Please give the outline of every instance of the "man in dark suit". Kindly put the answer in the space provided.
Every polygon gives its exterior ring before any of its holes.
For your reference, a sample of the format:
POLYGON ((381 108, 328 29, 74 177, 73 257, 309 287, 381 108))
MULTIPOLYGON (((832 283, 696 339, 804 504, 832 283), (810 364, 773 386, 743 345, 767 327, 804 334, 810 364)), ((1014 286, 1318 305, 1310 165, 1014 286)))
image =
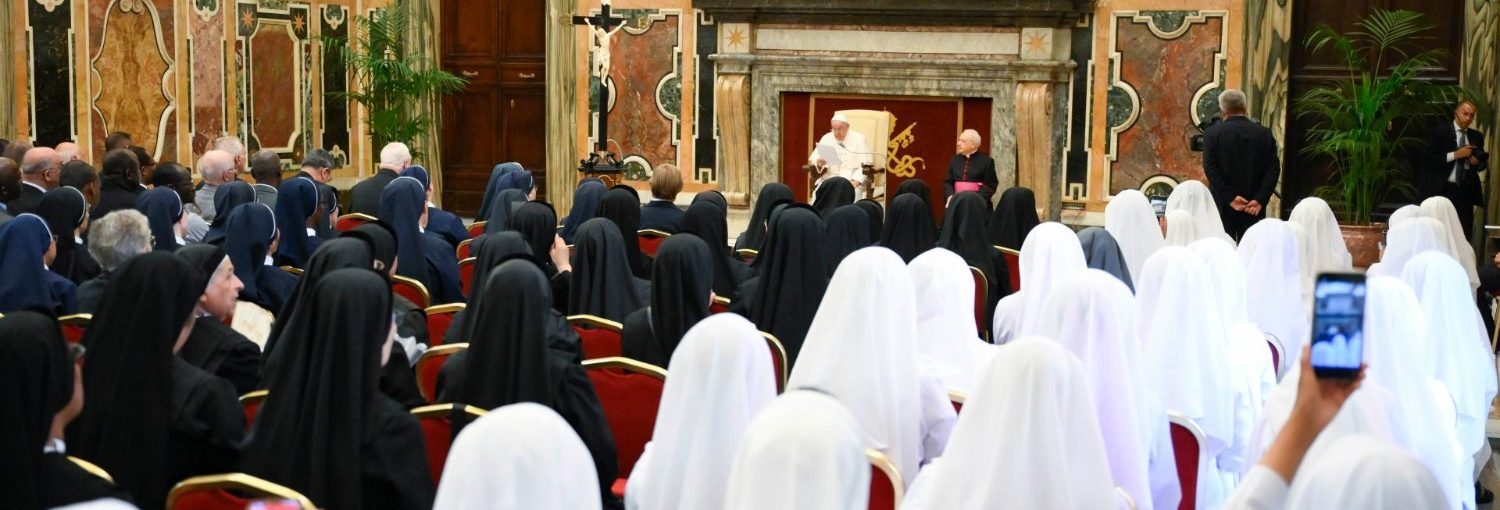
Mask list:
POLYGON ((5 204, 19 197, 21 185, 20 178, 19 164, 11 159, 0 157, 0 225, 13 218, 5 204))
POLYGON ((326 150, 319 148, 308 152, 301 163, 302 170, 297 173, 297 178, 306 178, 318 184, 319 199, 318 224, 316 229, 321 239, 331 239, 337 236, 337 232, 332 228, 332 218, 340 214, 336 188, 328 183, 332 178, 332 170, 335 165, 335 157, 326 150))
POLYGON ((977 152, 982 142, 979 133, 972 129, 966 129, 959 136, 956 143, 956 154, 949 162, 945 184, 945 197, 951 198, 956 192, 956 182, 958 188, 969 188, 977 186, 976 190, 987 202, 991 200, 998 186, 998 182, 993 159, 988 155, 977 152))
POLYGON ((1237 241, 1247 229, 1265 216, 1265 209, 1274 191, 1280 175, 1280 166, 1276 142, 1270 130, 1249 119, 1246 115, 1247 109, 1246 97, 1240 90, 1227 89, 1218 98, 1223 120, 1204 132, 1204 171, 1226 232, 1237 241))
POLYGON ((354 185, 351 189, 350 194, 351 200, 350 209, 352 213, 359 213, 378 217, 381 194, 387 184, 399 177, 399 172, 410 166, 412 159, 409 148, 405 144, 398 142, 393 142, 386 145, 381 151, 381 161, 377 173, 369 178, 354 185))
POLYGON ((1483 149, 1485 140, 1480 132, 1469 127, 1474 119, 1476 110, 1473 103, 1462 101, 1455 107, 1452 122, 1446 122, 1436 127, 1429 133, 1423 167, 1417 174, 1418 185, 1423 197, 1442 196, 1452 201, 1457 211, 1466 237, 1472 235, 1475 206, 1484 207, 1486 203, 1479 177, 1487 168, 1488 155, 1483 149))
POLYGON ((37 147, 26 152, 20 166, 22 184, 19 198, 7 202, 7 214, 16 215, 34 212, 40 203, 42 197, 48 190, 57 187, 62 165, 62 159, 54 149, 43 147, 37 147))
POLYGON ((678 232, 684 212, 675 205, 674 200, 683 188, 683 179, 677 166, 670 164, 663 164, 654 169, 650 181, 653 200, 642 206, 640 225, 641 229, 653 229, 671 233, 678 232))

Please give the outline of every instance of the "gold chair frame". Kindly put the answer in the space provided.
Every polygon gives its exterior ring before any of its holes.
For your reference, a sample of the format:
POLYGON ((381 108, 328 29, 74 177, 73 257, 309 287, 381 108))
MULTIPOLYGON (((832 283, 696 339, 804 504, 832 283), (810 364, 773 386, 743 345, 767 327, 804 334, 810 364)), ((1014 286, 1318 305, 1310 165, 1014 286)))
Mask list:
POLYGON ((868 461, 874 469, 878 469, 885 474, 892 484, 894 504, 894 508, 900 508, 900 504, 904 496, 905 489, 904 480, 898 468, 891 459, 882 452, 875 449, 867 448, 865 451, 868 461))
POLYGON ((431 306, 431 295, 428 289, 421 282, 411 278, 399 275, 394 275, 392 282, 400 282, 412 286, 420 291, 424 301, 420 303, 415 303, 420 308, 426 309, 431 306))
POLYGON ((204 490, 231 489, 254 493, 260 498, 278 498, 296 501, 303 509, 317 509, 309 498, 290 488, 243 473, 226 473, 193 477, 177 483, 168 494, 166 508, 171 509, 182 495, 189 492, 204 490))
POLYGON ((585 370, 594 369, 620 368, 627 372, 650 376, 665 381, 668 375, 666 370, 658 366, 623 357, 618 356, 583 360, 582 365, 585 370))
POLYGON ((113 477, 104 469, 90 462, 74 456, 67 456, 67 459, 88 473, 104 480, 111 485, 115 484, 113 477))

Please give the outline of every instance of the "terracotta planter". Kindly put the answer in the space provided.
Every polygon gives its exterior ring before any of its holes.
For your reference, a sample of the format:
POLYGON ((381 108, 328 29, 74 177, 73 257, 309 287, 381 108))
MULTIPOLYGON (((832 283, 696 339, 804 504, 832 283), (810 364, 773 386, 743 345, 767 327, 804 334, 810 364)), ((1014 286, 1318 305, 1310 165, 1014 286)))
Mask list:
POLYGON ((1355 225, 1340 223, 1340 229, 1355 268, 1364 269, 1379 261, 1381 255, 1380 244, 1383 240, 1387 225, 1383 223, 1376 223, 1369 225, 1355 225))

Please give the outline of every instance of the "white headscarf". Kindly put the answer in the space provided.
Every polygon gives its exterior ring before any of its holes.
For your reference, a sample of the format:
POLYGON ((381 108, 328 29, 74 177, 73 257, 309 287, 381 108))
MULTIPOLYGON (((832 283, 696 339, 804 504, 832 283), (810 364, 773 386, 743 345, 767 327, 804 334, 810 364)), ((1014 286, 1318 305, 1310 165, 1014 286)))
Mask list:
POLYGON ((1458 438, 1464 451, 1471 454, 1483 448, 1486 439, 1485 428, 1492 402, 1497 392, 1496 363, 1482 319, 1473 301, 1463 270, 1457 261, 1441 253, 1425 252, 1411 259, 1404 267, 1402 278, 1414 291, 1425 313, 1434 364, 1434 373, 1453 397, 1458 419, 1458 438))
POLYGON ((681 508, 713 508, 722 505, 734 451, 754 416, 775 398, 775 376, 765 342, 753 324, 738 314, 713 314, 692 327, 671 355, 672 372, 665 385, 651 441, 634 470, 626 493, 631 508, 658 509, 681 508))
POLYGON ((1172 246, 1159 251, 1149 259, 1137 290, 1139 329, 1145 352, 1145 369, 1150 387, 1162 397, 1167 408, 1182 413, 1197 422, 1207 435, 1206 451, 1212 458, 1229 447, 1233 438, 1233 381, 1223 376, 1229 372, 1226 332, 1213 287, 1207 284, 1210 278, 1208 267, 1198 256, 1185 248, 1172 246))
POLYGON ((1286 510, 1360 509, 1365 510, 1396 510, 1441 508, 1447 504, 1442 488, 1431 472, 1409 453, 1377 436, 1358 434, 1343 437, 1330 444, 1327 450, 1317 458, 1307 458, 1291 484, 1286 501, 1286 510))
POLYGON ((1165 245, 1185 247, 1200 237, 1197 232, 1199 227, 1190 212, 1182 210, 1167 211, 1164 216, 1166 222, 1165 245))
POLYGON ((967 393, 972 387, 983 364, 994 351, 994 347, 979 338, 973 315, 974 299, 974 283, 967 265, 962 257, 944 248, 933 248, 916 257, 908 266, 915 289, 918 350, 926 360, 928 366, 949 389, 967 393))
POLYGON ((1447 197, 1435 196, 1422 201, 1421 207, 1425 216, 1438 220, 1444 225, 1449 254, 1454 256, 1464 269, 1470 282, 1471 290, 1477 289, 1480 283, 1478 276, 1474 250, 1468 239, 1468 233, 1463 231, 1458 212, 1453 204, 1447 197))
POLYGON ((886 248, 872 247, 857 250, 846 257, 833 276, 812 322, 788 384, 789 388, 816 389, 838 398, 856 418, 864 434, 865 445, 885 453, 908 479, 914 476, 923 457, 923 436, 924 412, 921 380, 918 373, 914 291, 910 275, 900 257, 886 248))
POLYGON ((1192 240, 1210 237, 1220 237, 1230 240, 1222 223, 1219 208, 1210 191, 1203 182, 1196 180, 1186 180, 1177 185, 1168 196, 1166 207, 1167 211, 1181 210, 1190 213, 1197 225, 1196 232, 1197 237, 1192 240))
POLYGON ((1086 370, 1065 347, 1042 337, 1025 337, 1003 347, 987 366, 980 384, 965 404, 963 418, 954 430, 952 449, 939 460, 912 498, 921 504, 903 504, 903 508, 968 509, 1015 508, 1059 509, 1109 509, 1117 505, 1095 407, 1086 370))
MULTIPOLYGON (((534 403, 517 403, 495 409, 464 428, 453 443, 434 502, 434 510, 486 508, 599 508, 601 503, 595 468, 591 455, 571 426, 550 408, 534 403)), ((345 466, 356 470, 360 466, 345 466)))
POLYGON ((1237 250, 1245 271, 1248 298, 1247 307, 1250 319, 1263 332, 1273 337, 1283 347, 1280 372, 1284 373, 1293 363, 1308 335, 1307 305, 1305 301, 1299 249, 1295 233, 1286 223, 1278 219, 1268 218, 1258 222, 1247 230, 1237 250))
POLYGON ((1157 250, 1166 245, 1159 222, 1152 207, 1143 193, 1135 189, 1127 189, 1112 197, 1105 209, 1105 229, 1115 238, 1125 258, 1134 282, 1139 280, 1138 276, 1143 269, 1146 259, 1157 250))
POLYGON ((733 458, 726 497, 722 507, 726 510, 865 510, 868 504, 871 468, 862 445, 861 432, 854 418, 838 400, 817 391, 794 390, 780 396, 764 409, 751 423, 733 458))
POLYGON ((1449 251, 1444 226, 1437 220, 1426 217, 1417 217, 1406 220, 1390 228, 1386 236, 1386 246, 1380 262, 1373 265, 1368 269, 1367 274, 1373 276, 1386 276, 1399 277, 1408 261, 1424 251, 1436 251, 1453 256, 1449 251))
POLYGON ((1113 480, 1127 492, 1142 510, 1153 508, 1149 471, 1150 451, 1166 414, 1159 399, 1146 385, 1139 362, 1140 343, 1137 336, 1136 301, 1128 288, 1117 279, 1100 270, 1090 269, 1069 278, 1054 291, 1043 312, 1041 335, 1055 340, 1080 359, 1084 369, 1081 376, 1087 379, 1092 392, 1113 480))
POLYGON ((1302 250, 1303 279, 1309 286, 1318 272, 1347 272, 1352 270, 1352 257, 1343 239, 1336 217, 1326 201, 1315 197, 1309 197, 1301 200, 1292 211, 1289 222, 1302 226, 1306 242, 1302 250))
POLYGON ((1412 204, 1408 204, 1397 209, 1388 217, 1388 227, 1393 228, 1398 224, 1406 220, 1419 217, 1424 217, 1425 215, 1420 206, 1412 204))
POLYGON ((1019 263, 1023 285, 1022 290, 1014 294, 1021 300, 1020 328, 1013 337, 1035 334, 1039 327, 1039 317, 1048 297, 1054 288, 1071 275, 1087 270, 1087 262, 1077 235, 1063 224, 1055 222, 1045 222, 1032 229, 1023 243, 1019 263))

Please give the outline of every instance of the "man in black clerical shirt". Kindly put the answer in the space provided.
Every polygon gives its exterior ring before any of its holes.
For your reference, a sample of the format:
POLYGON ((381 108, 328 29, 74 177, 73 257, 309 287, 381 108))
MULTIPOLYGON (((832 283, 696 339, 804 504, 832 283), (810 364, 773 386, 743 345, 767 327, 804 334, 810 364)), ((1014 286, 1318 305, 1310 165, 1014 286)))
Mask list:
POLYGON ((392 142, 381 149, 379 169, 377 173, 369 178, 354 185, 350 191, 351 199, 350 208, 351 212, 364 214, 378 217, 380 209, 380 197, 387 184, 399 177, 399 172, 411 165, 412 159, 409 148, 405 144, 398 142, 392 142))
POLYGON ((977 191, 987 202, 991 201, 998 184, 994 161, 990 156, 977 152, 981 144, 980 134, 972 129, 966 129, 959 136, 956 143, 956 154, 949 162, 945 184, 945 196, 950 197, 958 191, 977 191))
POLYGON ((1428 135, 1424 167, 1418 173, 1417 182, 1423 197, 1440 196, 1448 198, 1456 208, 1466 238, 1473 235, 1474 207, 1484 207, 1486 203, 1479 176, 1487 170, 1488 155, 1484 150, 1484 139, 1482 133, 1470 127, 1475 117, 1476 107, 1472 102, 1465 100, 1455 106, 1452 122, 1444 122, 1434 128, 1428 135))
POLYGON ((1265 207, 1269 202, 1279 178, 1280 168, 1276 142, 1270 130, 1246 117, 1247 103, 1244 93, 1235 89, 1227 89, 1218 98, 1223 121, 1204 131, 1203 165, 1211 193, 1217 205, 1225 231, 1237 241, 1251 225, 1265 217, 1265 207))

